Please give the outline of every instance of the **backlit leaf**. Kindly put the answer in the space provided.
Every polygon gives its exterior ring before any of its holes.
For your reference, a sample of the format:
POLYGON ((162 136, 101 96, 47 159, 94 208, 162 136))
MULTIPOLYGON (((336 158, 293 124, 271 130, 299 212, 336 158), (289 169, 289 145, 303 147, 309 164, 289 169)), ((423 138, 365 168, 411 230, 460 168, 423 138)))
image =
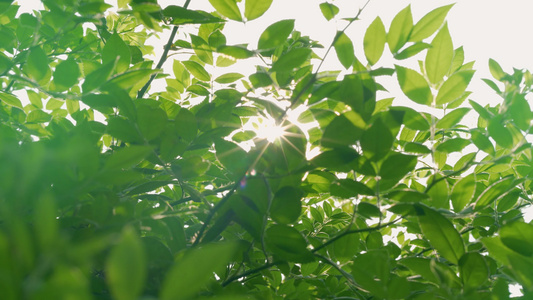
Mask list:
POLYGON ((466 114, 472 109, 468 108, 458 108, 448 113, 441 119, 435 124, 436 128, 442 129, 446 129, 451 128, 461 121, 466 114))
POLYGON ((244 77, 245 76, 239 73, 227 73, 220 76, 215 79, 215 82, 223 84, 226 84, 234 82, 244 77))
POLYGON ((389 31, 387 35, 387 40, 390 49, 393 54, 398 52, 406 43, 413 28, 413 23, 411 9, 410 5, 399 12, 394 18, 391 23, 389 31))
POLYGON ((513 145, 513 139, 511 133, 507 127, 503 123, 503 119, 501 115, 497 115, 490 119, 488 125, 487 129, 489 134, 499 146, 510 149, 513 145))
POLYGON ((238 21, 242 21, 242 18, 241 13, 236 3, 236 0, 209 0, 209 1, 214 8, 221 14, 226 17, 232 20, 238 21))
POLYGON ((300 67, 303 63, 307 61, 311 54, 312 50, 308 48, 297 48, 291 50, 283 55, 274 63, 272 67, 272 71, 280 72, 291 71, 295 68, 300 67))
POLYGON ((387 38, 385 28, 380 18, 376 16, 376 18, 369 26, 366 31, 363 42, 364 49, 366 58, 370 65, 374 65, 379 60, 382 55, 387 38))
POLYGON ((324 147, 336 148, 342 146, 348 146, 354 144, 361 136, 366 126, 364 120, 356 113, 352 111, 349 111, 337 117, 325 128, 321 142, 324 147))
POLYGON ((337 32, 337 38, 334 44, 335 49, 339 60, 343 66, 347 69, 351 66, 355 58, 353 44, 350 38, 343 32, 337 32))
POLYGON ((277 224, 269 227, 266 232, 265 240, 267 247, 273 251, 275 256, 287 261, 303 263, 313 261, 314 257, 311 252, 307 248, 307 243, 299 231, 292 227, 287 226, 285 225, 277 224))
POLYGON ((288 20, 282 20, 275 23, 269 26, 264 30, 259 39, 258 44, 258 49, 264 50, 267 49, 275 48, 284 43, 292 32, 294 28, 295 19, 290 19, 288 20))
POLYGON ((451 199, 454 210, 458 212, 462 211, 473 199, 474 194, 476 189, 476 179, 475 174, 470 174, 462 178, 455 183, 452 190, 451 195, 451 199))
POLYGON ((446 23, 440 30, 433 40, 431 44, 432 47, 428 50, 425 62, 426 73, 429 80, 432 84, 436 84, 440 82, 450 69, 454 55, 453 43, 446 23))
POLYGON ((463 255, 459 261, 459 265, 460 275, 463 281, 464 285, 471 288, 475 288, 480 286, 488 280, 489 274, 489 269, 487 265, 483 256, 477 252, 468 252, 463 255))
POLYGON ((171 23, 175 25, 188 24, 194 24, 217 23, 223 22, 225 21, 205 12, 201 11, 190 10, 180 6, 170 5, 164 8, 162 12, 164 16, 171 18, 171 23))
POLYGON ((329 21, 335 17, 339 12, 339 8, 333 4, 325 2, 319 5, 321 11, 324 17, 329 21))
POLYGON ((211 78, 209 73, 207 72, 203 66, 198 63, 194 61, 182 61, 183 64, 189 72, 199 80, 204 81, 210 81, 211 78))
POLYGON ((210 280, 214 280, 213 273, 221 274, 225 267, 232 259, 234 254, 237 249, 237 245, 233 243, 213 243, 194 248, 187 250, 184 256, 180 257, 168 272, 165 277, 159 295, 162 300, 189 299, 201 291, 210 280))
POLYGON ((436 104, 439 105, 445 104, 453 101, 460 97, 465 91, 469 83, 473 76, 475 71, 471 70, 467 70, 463 71, 460 71, 454 74, 446 80, 440 88, 436 100, 436 104))
POLYGON ((11 106, 17 107, 21 109, 23 108, 21 101, 16 97, 13 95, 2 92, 0 92, 0 100, 5 103, 11 106))
POLYGON ((384 157, 388 152, 390 152, 394 141, 394 137, 393 137, 391 132, 381 119, 377 119, 362 135, 360 142, 361 147, 365 156, 369 158, 374 161, 377 161, 384 157))
POLYGON ((248 21, 253 20, 260 17, 261 16, 268 10, 271 5, 273 1, 274 0, 246 0, 245 3, 245 10, 244 15, 248 21))
POLYGON ((446 16, 451 8, 454 4, 444 6, 440 7, 433 10, 420 19, 413 28, 412 32, 409 38, 409 41, 418 42, 432 35, 436 31, 438 30, 444 21, 446 16))
POLYGON ((302 191, 296 188, 288 186, 285 186, 276 192, 272 200, 270 211, 270 215, 274 221, 280 224, 288 224, 296 222, 301 213, 302 208, 301 199, 303 195, 302 191))
POLYGON ((56 85, 66 88, 68 88, 79 82, 80 71, 77 63, 73 59, 69 59, 59 63, 56 67, 53 76, 53 80, 56 85))
POLYGON ((111 63, 116 60, 116 72, 121 73, 128 69, 131 61, 131 55, 129 46, 123 41, 117 33, 114 33, 107 41, 102 51, 102 60, 103 64, 111 63))
POLYGON ((396 70, 399 84, 402 90, 407 97, 417 103, 425 105, 431 105, 433 98, 431 90, 428 84, 423 76, 417 72, 411 69, 406 68, 396 65, 396 70))
POLYGON ((506 76, 506 74, 501 67, 498 62, 497 62, 493 59, 489 59, 489 70, 494 78, 500 81, 506 76))
POLYGON ((493 202, 498 198, 503 196, 513 188, 515 187, 515 180, 512 176, 508 176, 501 179, 493 183, 489 186, 480 194, 475 203, 475 209, 477 210, 491 204, 493 202))
POLYGON ((140 240, 134 230, 130 227, 126 227, 123 231, 121 238, 118 244, 113 247, 106 263, 106 279, 108 282, 113 296, 117 299, 121 300, 134 299, 138 298, 143 290, 146 277, 146 260, 144 248, 140 240))
POLYGON ((431 46, 432 45, 420 42, 412 45, 408 47, 402 51, 394 55, 394 59, 401 60, 409 58, 429 48, 431 48, 431 46))
POLYGON ((435 249, 445 258, 453 264, 458 264, 459 260, 465 252, 464 243, 458 231, 448 219, 436 211, 428 207, 421 205, 414 206, 416 207, 420 227, 424 235, 435 249))
POLYGON ((49 61, 46 52, 39 46, 38 46, 31 48, 26 62, 23 68, 26 73, 28 73, 29 77, 38 82, 45 78, 50 70, 48 65, 49 61))

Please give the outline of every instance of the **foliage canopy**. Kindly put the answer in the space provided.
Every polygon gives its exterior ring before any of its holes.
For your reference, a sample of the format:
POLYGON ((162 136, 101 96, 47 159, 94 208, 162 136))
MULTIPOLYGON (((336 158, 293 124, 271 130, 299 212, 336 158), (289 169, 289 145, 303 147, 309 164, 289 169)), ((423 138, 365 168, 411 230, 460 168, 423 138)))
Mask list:
POLYGON ((495 60, 488 61, 494 79, 483 79, 503 101, 494 107, 470 101, 468 86, 474 75, 473 62, 464 62, 463 48, 454 46, 445 18, 452 5, 436 8, 415 22, 409 6, 399 12, 387 27, 378 16, 367 28, 363 41, 353 41, 345 30, 361 16, 338 20, 339 7, 326 1, 319 6, 325 18, 347 24, 335 34, 331 45, 322 45, 297 31, 294 20, 276 20, 248 45, 228 45, 224 29, 227 22, 249 22, 264 15, 273 0, 210 0, 214 13, 188 9, 190 0, 182 6, 161 7, 156 0, 118 0, 117 14, 102 0, 42 0, 47 9, 17 16, 18 5, 9 0, 0 2, 0 288, 3 299, 492 299, 509 299, 508 284, 520 283, 526 299, 533 294, 533 225, 523 221, 521 209, 532 202, 533 155, 529 141, 532 113, 525 96, 531 92, 533 81, 530 71, 516 69, 507 74, 495 60), (172 32, 158 63, 151 60, 147 38, 160 31, 172 32), (335 53, 344 70, 326 70, 315 50, 326 47, 326 56, 335 53), (393 105, 386 84, 398 84, 403 94, 392 96, 412 100, 412 107, 393 105), (282 135, 270 140, 260 137, 255 129, 273 123, 282 135), (241 59, 255 65, 253 74, 242 74, 231 67, 241 59), (388 50, 397 64, 384 66, 379 62, 388 50), (166 83, 163 91, 148 93, 154 80, 166 83), (296 122, 288 116, 300 106, 306 107, 296 122), (364 55, 355 55, 354 42, 364 45, 364 55), (161 71, 165 61, 173 66, 171 75, 161 71), (471 127, 462 122, 466 115, 478 121, 471 127), (405 63, 420 58, 418 70, 405 63), (229 70, 215 78, 213 70, 229 70), (187 54, 167 61, 174 53, 187 54))

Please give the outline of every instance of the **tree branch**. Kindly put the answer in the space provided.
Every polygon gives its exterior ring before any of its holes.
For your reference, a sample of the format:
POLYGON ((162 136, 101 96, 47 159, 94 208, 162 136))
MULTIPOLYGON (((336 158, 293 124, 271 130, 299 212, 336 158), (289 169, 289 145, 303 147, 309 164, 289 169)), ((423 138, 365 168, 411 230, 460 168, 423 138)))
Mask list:
MULTIPOLYGON (((168 54, 173 44, 173 42, 177 33, 179 26, 177 26, 177 25, 173 27, 172 31, 167 43, 164 48, 164 51, 159 61, 156 66, 156 69, 160 69, 168 58, 168 54)), ((151 75, 147 83, 143 86, 139 92, 138 91, 137 99, 141 99, 147 91, 150 85, 155 78, 157 74, 152 74, 154 75, 151 75)), ((186 0, 185 4, 184 4, 183 8, 188 8, 189 4, 190 4, 191 0, 186 0)))

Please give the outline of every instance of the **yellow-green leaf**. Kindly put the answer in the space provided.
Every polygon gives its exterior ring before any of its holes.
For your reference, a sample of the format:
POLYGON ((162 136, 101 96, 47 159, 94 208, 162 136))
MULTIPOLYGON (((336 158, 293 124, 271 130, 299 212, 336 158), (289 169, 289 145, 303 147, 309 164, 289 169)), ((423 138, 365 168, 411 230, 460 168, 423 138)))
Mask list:
POLYGON ((391 23, 389 31, 387 35, 387 40, 390 49, 393 54, 398 52, 406 43, 413 27, 413 23, 411 9, 409 4, 408 6, 398 13, 394 18, 391 23))
POLYGON ((211 78, 209 73, 207 72, 203 66, 198 63, 194 61, 183 61, 182 63, 189 72, 198 79, 202 81, 210 81, 211 78))
POLYGON ((238 21, 242 21, 242 18, 241 13, 236 3, 238 1, 234 0, 209 0, 209 1, 213 7, 217 10, 217 12, 226 17, 232 20, 238 21))
POLYGON ((106 264, 106 279, 110 287, 111 292, 115 299, 122 300, 137 299, 143 290, 146 276, 146 260, 144 248, 140 240, 134 230, 130 227, 126 227, 123 231, 121 238, 118 244, 112 248, 106 264))
POLYGON ((351 66, 355 58, 353 44, 350 38, 343 32, 338 32, 334 45, 335 51, 336 49, 337 56, 342 65, 347 69, 351 66))
POLYGON ((432 47, 429 49, 425 61, 425 66, 427 77, 432 84, 438 84, 448 72, 451 67, 454 55, 453 43, 446 23, 433 40, 431 44, 432 47))
POLYGON ((445 19, 449 11, 454 4, 444 6, 440 7, 433 10, 420 19, 413 28, 412 32, 410 36, 409 41, 414 42, 418 42, 432 35, 441 26, 445 19))
POLYGON ((415 71, 411 69, 406 68, 396 65, 396 70, 399 84, 402 90, 407 97, 417 103, 425 105, 431 105, 433 98, 431 90, 426 80, 422 75, 415 71))
POLYGON ((447 79, 440 88, 436 98, 436 105, 442 105, 451 102, 455 100, 463 95, 475 72, 474 70, 466 70, 464 71, 460 71, 454 74, 447 79))
POLYGON ((364 46, 365 55, 370 65, 374 65, 379 60, 382 55, 386 41, 386 33, 385 28, 382 21, 378 16, 369 26, 366 31, 363 44, 364 46))
POLYGON ((257 18, 261 16, 268 10, 271 5, 273 1, 274 0, 246 0, 245 3, 245 10, 244 14, 247 20, 249 21, 257 18))

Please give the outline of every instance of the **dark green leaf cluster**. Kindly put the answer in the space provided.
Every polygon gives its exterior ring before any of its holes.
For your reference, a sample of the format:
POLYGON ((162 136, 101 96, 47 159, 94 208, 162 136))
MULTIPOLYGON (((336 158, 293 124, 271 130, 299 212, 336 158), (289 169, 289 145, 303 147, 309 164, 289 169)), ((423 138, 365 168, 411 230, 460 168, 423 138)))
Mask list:
POLYGON ((516 69, 508 75, 494 59, 488 62, 493 79, 483 79, 503 101, 494 107, 471 101, 468 86, 474 75, 473 62, 465 64, 463 47, 454 48, 445 18, 452 5, 434 9, 415 23, 409 6, 398 13, 387 29, 378 16, 367 28, 363 41, 352 41, 346 30, 362 13, 340 19, 345 12, 328 1, 318 6, 327 21, 334 20, 347 26, 332 34, 333 42, 327 48, 296 30, 294 20, 276 20, 248 44, 228 45, 224 29, 226 22, 249 22, 266 14, 273 0, 210 0, 214 13, 175 6, 162 7, 155 1, 119 0, 117 14, 102 0, 43 0, 45 10, 17 15, 18 6, 9 1, 0 2, 0 287, 1 299, 508 299, 508 284, 520 283, 525 298, 533 296, 533 225, 524 221, 521 210, 532 202, 533 155, 529 141, 533 114, 526 98, 532 92, 533 77, 529 71, 516 69), (159 61, 150 60, 153 49, 145 41, 158 31, 172 31, 159 61), (344 70, 327 70, 322 63, 333 49, 344 70), (263 137, 260 129, 266 124, 282 133, 274 138, 263 137), (387 86, 397 83, 404 94, 386 98, 387 86), (255 66, 249 75, 234 68, 237 60, 255 66), (387 47, 396 66, 379 65, 387 47), (411 99, 413 107, 393 105, 395 98, 411 99), (364 56, 356 57, 353 42, 363 43, 364 56), (421 58, 417 71, 407 63, 416 57, 421 58), (163 63, 172 64, 172 75, 162 72, 163 63), (462 120, 467 117, 478 121, 468 127, 462 120), (164 83, 165 88, 156 92, 155 83, 164 83), (293 119, 292 111, 304 111, 293 119))

